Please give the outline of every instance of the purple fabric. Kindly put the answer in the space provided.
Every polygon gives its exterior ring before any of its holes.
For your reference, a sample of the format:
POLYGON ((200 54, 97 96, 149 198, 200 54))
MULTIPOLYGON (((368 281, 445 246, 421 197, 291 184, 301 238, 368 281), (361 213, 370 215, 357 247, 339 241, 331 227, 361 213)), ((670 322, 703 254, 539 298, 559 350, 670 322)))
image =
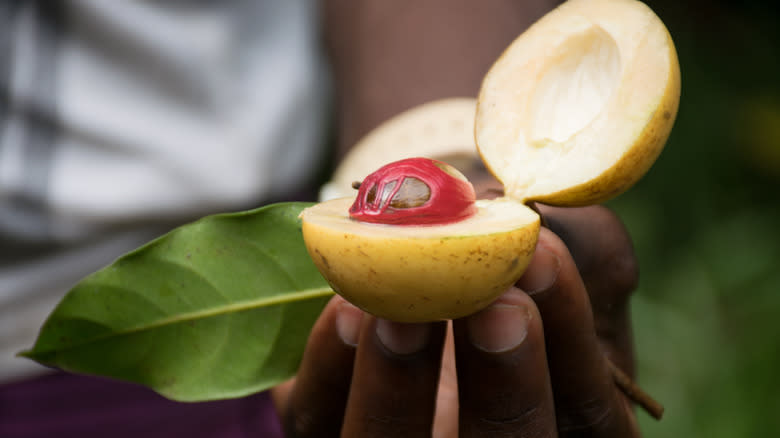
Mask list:
POLYGON ((141 386, 92 377, 80 376, 58 372, 29 380, 0 385, 0 437, 5 438, 108 438, 168 438, 181 437, 204 438, 281 438, 282 434, 274 408, 267 392, 240 399, 198 403, 178 403, 168 400, 141 386))

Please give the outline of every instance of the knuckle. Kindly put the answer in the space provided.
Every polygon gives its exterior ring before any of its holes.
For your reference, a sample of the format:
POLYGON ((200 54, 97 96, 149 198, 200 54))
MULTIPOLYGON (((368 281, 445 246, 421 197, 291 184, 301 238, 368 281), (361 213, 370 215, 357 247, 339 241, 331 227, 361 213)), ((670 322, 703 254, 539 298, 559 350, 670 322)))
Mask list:
POLYGON ((578 436, 584 434, 591 437, 591 433, 602 432, 610 430, 614 422, 615 412, 610 405, 601 400, 594 399, 590 399, 568 407, 564 410, 558 411, 557 416, 558 430, 565 436, 578 436))
POLYGON ((482 436, 498 436, 513 435, 518 431, 523 431, 523 436, 536 437, 548 436, 549 430, 548 419, 552 417, 552 413, 547 411, 540 405, 529 407, 519 412, 509 413, 502 416, 487 416, 479 418, 476 426, 482 436))
POLYGON ((305 414, 296 414, 290 413, 284 417, 283 426, 285 432, 285 436, 289 438, 296 438, 317 437, 320 432, 316 426, 313 416, 305 414))
POLYGON ((383 431, 383 436, 404 437, 402 436, 414 435, 416 431, 425 429, 425 424, 420 424, 407 416, 389 415, 371 415, 366 418, 366 430, 383 431))

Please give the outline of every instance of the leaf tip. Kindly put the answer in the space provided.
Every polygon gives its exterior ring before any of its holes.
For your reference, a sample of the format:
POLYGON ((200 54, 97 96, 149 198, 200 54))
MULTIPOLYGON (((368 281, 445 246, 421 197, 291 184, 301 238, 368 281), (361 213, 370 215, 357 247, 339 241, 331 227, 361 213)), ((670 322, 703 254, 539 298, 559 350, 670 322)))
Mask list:
POLYGON ((31 359, 31 360, 35 360, 34 357, 34 353, 33 349, 26 349, 28 350, 23 350, 16 353, 15 357, 31 359))
POLYGON ((35 346, 31 348, 17 352, 14 357, 28 359, 36 362, 42 365, 50 366, 51 364, 46 361, 51 361, 51 356, 36 350, 35 346))

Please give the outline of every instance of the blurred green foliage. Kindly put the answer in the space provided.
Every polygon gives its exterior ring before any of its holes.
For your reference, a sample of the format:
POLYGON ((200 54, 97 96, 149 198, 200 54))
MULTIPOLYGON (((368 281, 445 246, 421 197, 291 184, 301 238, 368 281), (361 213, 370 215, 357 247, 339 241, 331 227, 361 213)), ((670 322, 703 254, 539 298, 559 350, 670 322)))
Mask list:
POLYGON ((628 193, 609 204, 622 216, 632 235, 642 270, 639 289, 633 301, 639 378, 643 387, 666 406, 666 414, 660 423, 640 412, 640 420, 645 437, 723 437, 774 436, 780 432, 780 328, 780 107, 780 14, 777 3, 661 0, 648 2, 669 28, 678 50, 682 74, 682 96, 677 122, 663 155, 645 178, 628 193))

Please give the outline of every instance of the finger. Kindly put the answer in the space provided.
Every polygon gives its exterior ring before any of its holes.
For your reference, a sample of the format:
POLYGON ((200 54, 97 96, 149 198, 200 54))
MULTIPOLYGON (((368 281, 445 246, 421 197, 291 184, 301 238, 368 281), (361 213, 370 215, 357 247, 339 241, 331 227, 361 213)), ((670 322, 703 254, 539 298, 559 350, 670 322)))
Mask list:
POLYGON ((336 295, 325 308, 312 329, 298 373, 293 383, 287 383, 280 388, 275 398, 279 402, 277 406, 287 436, 293 438, 320 437, 335 437, 339 435, 350 386, 360 324, 364 313, 340 297, 336 295), (288 402, 284 404, 285 396, 284 391, 289 389, 288 402))
POLYGON ((447 332, 442 357, 442 362, 436 400, 436 410, 433 423, 433 438, 449 438, 458 436, 458 413, 459 409, 458 400, 458 393, 455 357, 454 337, 452 327, 452 323, 448 321, 447 332))
POLYGON ((542 214, 547 227, 562 239, 572 256, 589 291, 592 295, 594 305, 600 305, 607 310, 613 302, 624 302, 636 287, 638 278, 638 266, 630 237, 624 225, 614 213, 602 206, 593 206, 581 208, 558 208, 537 204, 538 209, 542 214))
POLYGON ((617 216, 607 208, 596 206, 581 208, 558 208, 538 205, 548 228, 562 239, 575 261, 589 296, 594 315, 596 331, 600 339, 604 341, 612 361, 628 374, 633 375, 634 366, 633 343, 629 314, 629 299, 638 282, 638 265, 631 240, 624 226, 617 216))
POLYGON ((286 412, 289 401, 296 379, 294 377, 272 388, 270 391, 272 401, 278 413, 286 412))
POLYGON ((447 322, 411 324, 396 323, 367 316, 363 322, 342 434, 345 437, 430 437, 432 428, 443 346, 447 322))
POLYGON ((560 436, 613 436, 630 437, 636 430, 625 400, 615 387, 606 361, 606 357, 596 335, 589 298, 574 261, 564 243, 548 229, 541 229, 536 251, 527 272, 517 284, 521 288, 527 291, 538 307, 544 325, 545 341, 549 369, 555 401, 557 422, 560 436))
POLYGON ((475 314, 454 322, 460 413, 460 438, 491 436, 519 436, 550 437, 557 436, 552 391, 546 360, 542 321, 536 307, 530 297, 518 289, 513 288, 489 307, 475 314))

